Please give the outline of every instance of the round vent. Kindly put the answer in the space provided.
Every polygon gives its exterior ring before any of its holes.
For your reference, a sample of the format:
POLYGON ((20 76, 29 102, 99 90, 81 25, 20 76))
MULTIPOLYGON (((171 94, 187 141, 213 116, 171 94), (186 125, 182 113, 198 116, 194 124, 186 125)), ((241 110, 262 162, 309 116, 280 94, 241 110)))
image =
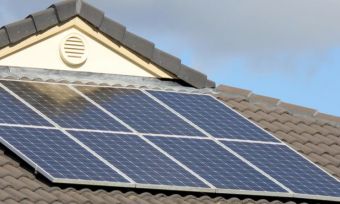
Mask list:
POLYGON ((67 64, 73 67, 78 67, 86 62, 87 58, 87 53, 85 41, 81 35, 77 34, 72 34, 68 36, 61 42, 60 49, 60 54, 63 61, 67 64))

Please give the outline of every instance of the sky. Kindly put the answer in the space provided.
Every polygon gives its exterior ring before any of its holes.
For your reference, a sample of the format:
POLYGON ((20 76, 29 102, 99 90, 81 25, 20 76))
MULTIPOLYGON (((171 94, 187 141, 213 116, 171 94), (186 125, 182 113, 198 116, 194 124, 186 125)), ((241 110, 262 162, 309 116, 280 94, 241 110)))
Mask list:
MULTIPOLYGON (((254 93, 281 99, 282 101, 316 109, 320 112, 340 116, 340 43, 340 0, 216 0, 212 1, 204 0, 86 0, 91 4, 104 11, 106 15, 126 26, 131 31, 155 43, 157 47, 180 58, 184 64, 188 65, 204 73, 218 84, 222 84, 250 90, 254 93)), ((0 13, 0 24, 4 25, 23 18, 29 14, 46 8, 57 0, 1 0, 0 13)))

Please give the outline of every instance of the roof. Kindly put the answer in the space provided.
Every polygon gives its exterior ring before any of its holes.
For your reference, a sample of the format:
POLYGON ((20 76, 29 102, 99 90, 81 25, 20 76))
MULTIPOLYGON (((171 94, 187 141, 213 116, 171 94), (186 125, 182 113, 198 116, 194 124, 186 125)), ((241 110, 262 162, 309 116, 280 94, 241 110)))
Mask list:
MULTIPOLYGON (((23 80, 44 81, 77 84, 94 84, 118 87, 126 86, 139 88, 143 87, 170 90, 180 90, 190 92, 195 92, 199 91, 216 95, 228 105, 259 125, 272 133, 336 177, 340 179, 340 118, 321 114, 311 114, 310 109, 287 104, 276 99, 257 95, 245 90, 225 86, 221 86, 216 89, 208 89, 200 90, 184 87, 179 84, 166 82, 153 79, 149 81, 140 77, 139 81, 133 77, 109 76, 101 81, 95 81, 96 73, 91 78, 87 75, 79 77, 78 73, 72 76, 72 72, 55 72, 48 70, 44 73, 40 71, 36 73, 30 69, 10 67, 1 67, 0 78, 23 80), (129 84, 129 80, 134 81, 133 85, 129 84)), ((0 157, 0 201, 6 203, 54 203, 138 203, 247 203, 262 204, 271 203, 276 204, 287 203, 291 204, 298 203, 313 203, 313 201, 292 199, 268 198, 248 196, 224 195, 210 195, 187 193, 130 189, 105 188, 89 186, 61 185, 51 183, 40 175, 36 175, 33 169, 3 146, 1 146, 0 157)))
POLYGON ((104 14, 104 12, 81 0, 68 0, 66 1, 61 1, 52 5, 47 9, 28 15, 25 19, 3 26, 0 30, 0 49, 7 46, 12 46, 31 36, 38 34, 45 31, 54 26, 62 24, 76 17, 79 17, 87 22, 95 28, 117 43, 124 46, 140 56, 145 60, 159 66, 174 75, 181 80, 197 88, 208 88, 215 87, 215 83, 208 79, 206 75, 181 63, 180 59, 169 54, 155 47, 155 44, 135 34, 128 31, 126 27, 108 18, 104 14))
MULTIPOLYGON (((273 134, 292 147, 297 150, 334 176, 340 179, 340 118, 322 113, 312 109, 289 104, 273 98, 257 95, 250 91, 222 85, 215 89, 213 83, 207 79, 205 75, 197 72, 181 64, 179 59, 154 48, 154 44, 127 31, 125 27, 105 17, 101 11, 81 1, 70 0, 58 3, 43 11, 30 15, 24 20, 3 27, 0 31, 0 47, 16 44, 29 36, 44 31, 53 26, 78 16, 85 20, 119 43, 127 47, 146 59, 162 67, 198 89, 187 87, 176 81, 163 81, 159 79, 151 79, 139 77, 131 77, 100 74, 76 73, 64 71, 40 70, 18 67, 0 67, 0 78, 23 80, 60 82, 60 83, 93 84, 121 87, 144 87, 168 90, 179 90, 189 92, 201 92, 213 94, 237 111, 273 134)), ((37 173, 33 169, 4 146, 0 145, 0 203, 7 203, 146 203, 224 203, 271 204, 317 203, 316 201, 293 199, 231 195, 221 195, 167 191, 138 190, 134 189, 53 184, 37 173)))

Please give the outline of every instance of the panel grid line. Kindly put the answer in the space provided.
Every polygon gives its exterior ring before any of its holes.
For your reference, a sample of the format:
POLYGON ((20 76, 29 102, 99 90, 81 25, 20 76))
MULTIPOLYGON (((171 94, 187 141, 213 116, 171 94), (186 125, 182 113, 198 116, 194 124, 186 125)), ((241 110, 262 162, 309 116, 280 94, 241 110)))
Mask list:
POLYGON ((0 140, 2 144, 3 144, 12 151, 18 155, 21 155, 22 159, 26 162, 32 166, 35 171, 39 171, 42 175, 46 176, 49 180, 53 181, 54 179, 54 177, 46 171, 38 166, 37 164, 25 155, 20 153, 20 151, 0 136, 0 140))
POLYGON ((1 83, 0 82, 0 87, 7 91, 10 94, 20 101, 24 104, 42 117, 53 125, 59 130, 66 135, 75 142, 89 152, 99 160, 108 166, 113 170, 119 174, 124 178, 130 182, 135 184, 136 182, 111 164, 109 162, 93 151, 76 138, 69 133, 56 123, 44 114, 27 102, 19 96, 9 89, 4 85, 1 83))
POLYGON ((268 174, 253 164, 237 153, 223 144, 223 143, 217 140, 217 139, 201 128, 173 109, 161 101, 145 90, 142 90, 143 92, 144 93, 174 114, 176 115, 185 121, 201 132, 212 140, 227 151, 231 153, 242 161, 247 164, 260 173, 264 176, 272 181, 287 191, 291 194, 293 194, 293 191, 268 174))
POLYGON ((219 138, 215 138, 219 141, 230 141, 234 142, 247 143, 252 143, 263 144, 278 145, 284 145, 283 143, 271 142, 261 141, 247 140, 235 139, 219 138))
POLYGON ((286 146, 291 150, 297 154, 302 157, 310 163, 316 167, 321 170, 329 176, 333 178, 339 182, 340 182, 340 179, 337 178, 319 166, 313 162, 309 159, 307 158, 299 152, 287 144, 278 139, 277 137, 268 131, 264 129, 252 121, 251 121, 241 114, 234 110, 226 104, 221 101, 217 99, 213 96, 209 95, 206 95, 213 98, 214 100, 235 112, 245 119, 252 123, 256 126, 264 131, 268 134, 275 138, 277 138, 280 142, 281 144, 286 146))
POLYGON ((111 117, 119 122, 124 126, 135 134, 147 143, 177 164, 178 165, 187 171, 201 181, 211 188, 216 189, 216 187, 196 173, 189 168, 185 165, 166 152, 149 140, 142 135, 129 125, 101 106, 93 100, 81 92, 73 86, 72 85, 68 85, 68 87, 87 100, 101 110, 107 114, 111 117))
MULTIPOLYGON (((140 184, 136 182, 129 176, 118 168, 112 163, 95 150, 94 152, 89 145, 85 143, 70 131, 94 133, 105 133, 112 134, 133 135, 138 137, 162 154, 174 162, 195 177, 211 188, 203 188, 205 193, 208 190, 214 190, 208 192, 221 193, 226 193, 235 192, 235 194, 239 194, 238 190, 234 190, 226 188, 216 188, 209 179, 207 180, 196 173, 195 168, 177 158, 176 154, 169 153, 164 147, 153 140, 158 138, 173 138, 193 140, 201 140, 198 142, 205 142, 209 141, 213 142, 219 146, 262 175, 271 181, 287 191, 289 193, 281 193, 285 197, 308 198, 312 199, 329 200, 334 200, 336 197, 326 196, 322 196, 307 194, 295 193, 288 187, 273 176, 259 165, 259 168, 257 163, 247 159, 231 147, 225 144, 229 142, 252 144, 274 145, 278 148, 285 146, 320 170, 340 183, 340 180, 307 158, 299 152, 287 144, 282 142, 275 136, 262 128, 258 125, 210 94, 196 93, 175 91, 157 90, 140 88, 120 87, 123 89, 134 89, 139 90, 163 107, 181 119, 200 133, 200 136, 190 136, 174 134, 175 135, 139 132, 122 120, 112 113, 104 106, 91 99, 92 97, 86 95, 76 88, 78 86, 85 86, 98 87, 93 85, 74 85, 62 83, 54 83, 25 81, 25 82, 52 84, 61 85, 61 84, 75 92, 95 107, 99 108, 99 112, 104 112, 107 116, 116 120, 120 124, 126 128, 121 131, 109 130, 79 128, 67 127, 63 127, 56 122, 47 115, 35 108, 35 103, 30 101, 16 93, 16 89, 11 90, 11 86, 7 86, 0 82, 0 87, 36 113, 53 126, 41 125, 30 125, 14 124, 6 122, 0 123, 0 127, 6 128, 6 127, 35 129, 58 130, 83 148, 101 162, 119 174, 131 183, 122 183, 122 186, 138 188, 148 187, 158 189, 167 189, 167 185, 161 186, 146 184, 140 184), (162 98, 158 99, 157 95, 153 96, 153 92, 148 92, 147 90, 157 91, 167 93, 167 92, 180 93, 191 95, 208 96, 218 102, 267 134, 278 140, 278 142, 270 141, 262 141, 247 139, 235 139, 219 137, 214 137, 212 133, 209 133, 209 129, 201 128, 195 120, 192 121, 190 117, 175 108, 171 105, 167 105, 162 98)), ((5 140, 5 134, 2 138, 0 135, 1 142, 8 147, 15 153, 22 156, 25 161, 30 164, 36 170, 41 173, 52 181, 58 183, 59 178, 54 178, 44 169, 28 157, 20 152, 21 151, 5 140)), ((68 183, 77 183, 77 181, 66 181, 69 179, 60 179, 68 183)), ((169 189, 182 189, 176 186, 169 186, 169 189)), ((86 180, 82 181, 80 179, 78 184, 86 184, 86 180)), ((103 182, 103 185, 111 185, 110 182, 103 182)), ((97 86, 99 87, 116 88, 111 86, 97 86)), ((267 190, 261 193, 258 195, 266 195, 267 190)), ((23 80, 5 80, 8 81, 14 81, 23 82, 23 80)), ((112 185, 121 186, 114 181, 112 185)), ((94 182, 93 185, 101 185, 98 183, 94 182)), ((199 188, 193 187, 193 189, 199 190, 199 188)), ((93 181, 89 181, 91 186, 93 181)), ((267 195, 274 195, 275 193, 267 195)))
POLYGON ((57 129, 56 127, 48 126, 40 126, 30 125, 14 124, 4 123, 0 123, 0 126, 5 127, 18 127, 27 128, 42 129, 57 129))

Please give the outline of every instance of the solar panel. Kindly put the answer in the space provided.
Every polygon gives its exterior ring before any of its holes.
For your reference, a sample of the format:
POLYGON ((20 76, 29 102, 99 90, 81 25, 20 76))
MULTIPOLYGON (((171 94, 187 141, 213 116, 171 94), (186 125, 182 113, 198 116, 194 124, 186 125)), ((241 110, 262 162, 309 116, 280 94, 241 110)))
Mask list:
POLYGON ((58 130, 46 129, 20 128, 18 127, 0 127, 0 141, 9 148, 18 152, 22 156, 20 157, 28 158, 33 167, 38 167, 45 176, 47 175, 51 180, 65 179, 69 179, 77 181, 77 180, 90 181, 117 182, 128 182, 128 181, 103 163, 75 142, 58 130))
POLYGON ((235 112, 219 102, 210 96, 204 95, 180 93, 157 91, 147 91, 151 94, 176 111, 213 136, 219 138, 223 138, 247 140, 268 141, 278 142, 279 141, 244 118, 235 112))
POLYGON ((125 186, 145 188, 187 190, 210 192, 222 192, 242 194, 291 196, 324 200, 340 200, 340 185, 338 181, 283 144, 278 140, 240 115, 210 96, 206 95, 130 89, 102 87, 74 86, 77 90, 70 89, 67 85, 29 82, 3 81, 4 88, 0 90, 0 141, 53 182, 85 184, 125 186), (74 136, 66 135, 51 125, 22 102, 11 95, 11 91, 23 99, 38 110, 74 136), (233 153, 221 146, 221 142, 234 151, 233 153), (80 145, 72 139, 80 141, 84 144, 80 145), (131 131, 123 125, 131 126, 131 131))
POLYGON ((11 90, 55 122, 64 128, 93 129, 116 131, 122 131, 129 132, 125 127, 103 112, 89 102, 67 87, 68 86, 63 85, 40 83, 5 81, 4 81, 2 83, 11 90))
POLYGON ((127 135, 103 133, 79 132, 70 131, 70 133, 101 156, 126 174, 136 182, 143 184, 168 185, 173 186, 200 187, 208 188, 208 186, 185 170, 142 139, 135 135, 127 135))
POLYGON ((264 176, 218 145, 214 142, 210 140, 195 139, 173 138, 159 137, 151 136, 147 138, 163 149, 171 155, 194 171, 218 188, 227 189, 235 189, 244 190, 261 191, 284 192, 286 191, 264 176))
POLYGON ((0 89, 0 123, 9 124, 20 124, 27 125, 48 126, 52 126, 47 121, 33 111, 28 107, 22 103, 13 96, 8 93, 8 92, 1 88, 0 89))
POLYGON ((116 88, 79 86, 76 88, 85 94, 97 103, 132 127, 139 132, 144 133, 178 135, 195 136, 204 136, 200 132, 184 122, 182 119, 170 112, 139 90, 133 89, 122 89, 116 88))
POLYGON ((340 197, 340 183, 335 179, 331 177, 311 163, 286 146, 284 145, 256 144, 236 142, 225 142, 223 143, 263 170, 264 171, 292 190, 296 193, 327 196, 335 196, 340 197))

